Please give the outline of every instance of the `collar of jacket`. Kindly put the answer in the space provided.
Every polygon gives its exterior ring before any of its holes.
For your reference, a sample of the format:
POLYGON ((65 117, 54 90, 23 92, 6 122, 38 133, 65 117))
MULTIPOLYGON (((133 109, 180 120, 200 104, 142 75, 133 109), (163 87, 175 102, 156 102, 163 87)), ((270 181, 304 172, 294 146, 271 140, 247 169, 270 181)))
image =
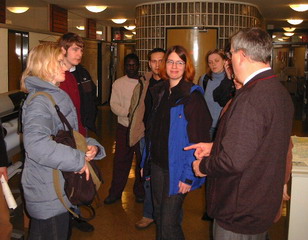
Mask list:
MULTIPOLYGON (((193 83, 186 81, 182 78, 179 83, 174 87, 171 90, 172 97, 175 99, 173 104, 171 105, 174 106, 180 105, 185 103, 190 95, 190 90, 193 85, 193 83)), ((169 91, 170 85, 169 81, 167 80, 166 80, 159 83, 152 88, 150 90, 154 100, 153 103, 156 108, 159 106, 160 102, 166 91, 169 91)))

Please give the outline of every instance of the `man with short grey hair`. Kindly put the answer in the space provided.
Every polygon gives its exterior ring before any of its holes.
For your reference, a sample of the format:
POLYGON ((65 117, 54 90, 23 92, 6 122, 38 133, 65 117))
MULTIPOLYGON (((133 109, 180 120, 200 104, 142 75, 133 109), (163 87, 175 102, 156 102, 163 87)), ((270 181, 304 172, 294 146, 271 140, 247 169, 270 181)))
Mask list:
POLYGON ((270 60, 272 48, 272 41, 268 33, 259 28, 242 29, 231 38, 231 45, 232 63, 236 77, 244 85, 236 94, 232 102, 220 121, 216 138, 214 143, 199 143, 186 149, 196 148, 195 156, 199 159, 192 163, 196 176, 207 176, 208 182, 207 192, 208 196, 208 214, 214 218, 213 235, 215 240, 265 240, 268 229, 272 225, 281 205, 285 173, 286 159, 292 126, 292 122, 294 109, 290 96, 270 67, 270 60))

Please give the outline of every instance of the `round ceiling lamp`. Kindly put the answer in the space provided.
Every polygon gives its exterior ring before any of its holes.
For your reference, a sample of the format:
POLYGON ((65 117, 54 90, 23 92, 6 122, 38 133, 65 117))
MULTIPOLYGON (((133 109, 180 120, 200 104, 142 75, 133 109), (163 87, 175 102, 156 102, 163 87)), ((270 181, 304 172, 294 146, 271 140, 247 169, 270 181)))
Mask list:
POLYGON ((29 7, 7 7, 7 8, 10 12, 20 14, 18 13, 23 13, 27 11, 28 11, 29 7))
POLYGON ((289 24, 296 25, 301 24, 303 21, 303 19, 287 19, 287 21, 289 24))
POLYGON ((122 24, 128 20, 126 19, 111 19, 114 23, 118 24, 122 24))
POLYGON ((292 4, 288 5, 294 10, 299 12, 303 12, 308 10, 308 4, 292 4))
POLYGON ((292 27, 294 28, 288 27, 283 27, 283 30, 287 32, 292 32, 296 30, 296 28, 292 27))
POLYGON ((285 32, 284 35, 289 37, 294 35, 294 33, 292 32, 285 32))
POLYGON ((85 26, 76 26, 77 29, 81 31, 84 31, 85 30, 85 26))
POLYGON ((90 5, 89 6, 85 6, 85 7, 88 11, 96 13, 102 12, 108 7, 106 6, 102 6, 104 5, 100 6, 96 6, 90 5))
POLYGON ((133 30, 137 27, 133 25, 129 26, 124 26, 125 29, 129 30, 133 30))

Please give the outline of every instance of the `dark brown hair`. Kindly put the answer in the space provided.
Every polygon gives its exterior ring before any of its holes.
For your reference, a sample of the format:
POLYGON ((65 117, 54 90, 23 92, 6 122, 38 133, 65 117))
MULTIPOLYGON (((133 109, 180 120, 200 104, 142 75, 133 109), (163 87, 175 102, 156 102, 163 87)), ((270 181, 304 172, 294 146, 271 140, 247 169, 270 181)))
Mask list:
POLYGON ((75 43, 78 47, 83 48, 84 48, 84 43, 82 38, 78 35, 74 33, 70 32, 63 35, 62 36, 58 41, 59 46, 64 48, 67 51, 69 47, 70 47, 75 43))

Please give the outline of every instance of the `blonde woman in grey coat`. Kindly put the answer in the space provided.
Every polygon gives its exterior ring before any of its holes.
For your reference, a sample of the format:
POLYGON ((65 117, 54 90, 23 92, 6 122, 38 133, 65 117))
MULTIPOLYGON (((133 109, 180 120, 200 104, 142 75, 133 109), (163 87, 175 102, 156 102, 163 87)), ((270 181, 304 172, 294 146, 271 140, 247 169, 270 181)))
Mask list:
MULTIPOLYGON (((66 68, 63 62, 63 55, 60 48, 52 44, 41 44, 30 51, 26 69, 23 74, 21 81, 21 86, 22 90, 28 92, 29 95, 23 107, 23 138, 26 155, 25 163, 22 178, 22 183, 26 204, 26 208, 31 218, 29 239, 67 239, 69 224, 69 214, 62 204, 59 200, 54 189, 52 172, 54 168, 63 171, 80 173, 81 175, 84 171, 89 179, 89 170, 85 162, 94 159, 102 159, 105 155, 104 149, 95 139, 87 138, 88 151, 84 153, 78 150, 62 144, 58 144, 49 137, 56 134, 60 130, 64 128, 52 103, 47 97, 40 95, 37 96, 30 101, 32 95, 39 91, 47 92, 54 98, 61 111, 68 120, 74 130, 78 130, 77 114, 75 108, 68 95, 58 87, 59 83, 64 81, 66 68)), ((71 206, 64 192, 64 179, 60 173, 63 197, 69 207, 71 206)))

